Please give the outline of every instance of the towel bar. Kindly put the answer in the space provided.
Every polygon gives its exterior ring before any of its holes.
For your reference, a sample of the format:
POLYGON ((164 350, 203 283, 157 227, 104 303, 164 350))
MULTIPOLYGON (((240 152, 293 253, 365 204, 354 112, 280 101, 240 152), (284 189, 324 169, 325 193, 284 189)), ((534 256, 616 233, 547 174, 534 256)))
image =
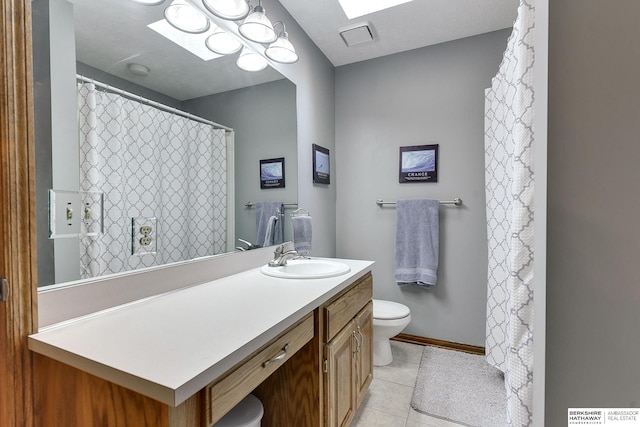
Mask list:
POLYGON ((301 216, 310 216, 310 212, 304 209, 300 208, 298 210, 297 208, 294 212, 290 214, 292 216, 290 217, 301 216))
MULTIPOLYGON (((255 203, 250 201, 244 204, 245 208, 251 208, 255 207, 255 203)), ((299 205, 296 203, 284 203, 282 204, 286 207, 284 208, 291 207, 296 207, 299 205)))
MULTIPOLYGON (((461 198, 454 198, 453 200, 449 201, 441 201, 438 203, 443 204, 452 204, 458 206, 462 206, 463 202, 461 198)), ((377 199, 375 203, 379 206, 388 205, 395 205, 396 203, 397 202, 392 202, 384 201, 381 199, 377 199)))

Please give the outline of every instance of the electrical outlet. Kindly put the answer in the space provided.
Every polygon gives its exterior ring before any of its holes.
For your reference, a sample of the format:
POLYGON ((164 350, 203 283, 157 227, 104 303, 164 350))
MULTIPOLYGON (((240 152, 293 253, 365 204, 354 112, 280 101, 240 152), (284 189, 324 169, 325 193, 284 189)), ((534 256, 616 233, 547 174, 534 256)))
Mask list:
POLYGON ((152 243, 152 239, 149 237, 146 236, 139 239, 139 241, 140 245, 144 246, 148 246, 152 243))
POLYGON ((136 255, 153 254, 157 252, 157 238, 156 234, 157 226, 157 218, 153 217, 135 217, 131 219, 131 254, 136 255))

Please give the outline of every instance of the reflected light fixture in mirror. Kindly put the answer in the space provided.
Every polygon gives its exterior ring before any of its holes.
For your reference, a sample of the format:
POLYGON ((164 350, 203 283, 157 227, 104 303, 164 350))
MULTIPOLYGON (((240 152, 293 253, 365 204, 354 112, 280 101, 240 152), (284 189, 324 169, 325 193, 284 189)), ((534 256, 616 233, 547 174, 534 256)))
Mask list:
POLYGON ((277 21, 274 27, 281 23, 283 31, 279 33, 277 40, 270 44, 270 45, 265 51, 266 56, 270 59, 277 62, 288 64, 297 62, 299 58, 293 46, 289 40, 284 23, 277 21))
POLYGON ((249 14, 250 10, 249 3, 245 0, 203 0, 203 3, 206 9, 217 17, 227 20, 240 20, 245 18, 249 14))
POLYGON ((239 41, 221 28, 216 26, 215 30, 213 32, 205 41, 206 47, 213 52, 222 55, 232 54, 238 52, 244 46, 239 41))
POLYGON ((128 63, 127 67, 130 73, 137 76, 143 77, 148 75, 150 71, 150 69, 144 65, 136 63, 128 63))
POLYGON ((253 11, 238 28, 240 34, 249 40, 259 43, 271 43, 275 41, 277 37, 272 24, 267 17, 264 9, 261 5, 261 0, 259 4, 253 8, 253 11))
MULTIPOLYGON (((266 13, 259 0, 258 5, 252 8, 246 0, 201 0, 207 11, 216 16, 211 19, 239 20, 247 13, 251 12, 237 28, 239 35, 250 41, 268 46, 263 54, 272 61, 285 64, 289 64, 297 62, 299 58, 292 44, 289 40, 284 23, 279 20, 274 26, 267 17, 266 13), (282 31, 277 33, 274 27, 278 24, 282 25, 282 31)), ((204 44, 208 50, 220 55, 228 55, 239 51, 242 47, 242 41, 237 39, 238 34, 231 34, 211 22, 204 12, 184 0, 174 0, 165 10, 164 14, 167 22, 173 27, 184 32, 194 34, 207 33, 213 24, 214 30, 206 39, 204 44)), ((259 54, 245 48, 236 61, 237 66, 245 71, 259 71, 265 69, 269 63, 259 54)), ((151 5, 158 0, 132 0, 151 5)))
POLYGON ((250 50, 245 46, 242 50, 237 60, 236 61, 236 65, 241 69, 245 71, 252 71, 250 72, 260 71, 266 68, 268 65, 267 61, 261 56, 255 53, 250 50))
POLYGON ((175 0, 164 10, 165 19, 174 27, 184 32, 196 34, 205 32, 209 29, 210 25, 209 19, 205 15, 188 3, 182 0, 175 0))

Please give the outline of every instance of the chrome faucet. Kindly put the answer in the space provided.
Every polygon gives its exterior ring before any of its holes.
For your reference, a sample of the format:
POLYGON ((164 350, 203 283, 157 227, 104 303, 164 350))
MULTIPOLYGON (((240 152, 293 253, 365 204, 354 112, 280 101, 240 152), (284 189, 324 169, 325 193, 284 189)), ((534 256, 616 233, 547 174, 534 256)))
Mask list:
POLYGON ((285 252, 285 244, 276 247, 274 254, 274 259, 267 264, 271 267, 277 267, 287 265, 287 260, 300 256, 294 249, 286 250, 285 252))
POLYGON ((256 245, 246 240, 239 238, 237 240, 242 243, 246 245, 246 247, 238 246, 237 245, 236 250, 243 251, 245 251, 259 248, 262 246, 256 245))

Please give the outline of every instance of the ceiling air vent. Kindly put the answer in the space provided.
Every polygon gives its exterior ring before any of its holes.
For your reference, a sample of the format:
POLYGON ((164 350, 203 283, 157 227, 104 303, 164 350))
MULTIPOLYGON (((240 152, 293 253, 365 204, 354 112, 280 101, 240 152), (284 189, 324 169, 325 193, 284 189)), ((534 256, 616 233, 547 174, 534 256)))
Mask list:
POLYGON ((347 47, 351 47, 367 43, 374 42, 374 33, 371 25, 365 22, 352 25, 348 27, 341 28, 339 31, 340 35, 347 47))

